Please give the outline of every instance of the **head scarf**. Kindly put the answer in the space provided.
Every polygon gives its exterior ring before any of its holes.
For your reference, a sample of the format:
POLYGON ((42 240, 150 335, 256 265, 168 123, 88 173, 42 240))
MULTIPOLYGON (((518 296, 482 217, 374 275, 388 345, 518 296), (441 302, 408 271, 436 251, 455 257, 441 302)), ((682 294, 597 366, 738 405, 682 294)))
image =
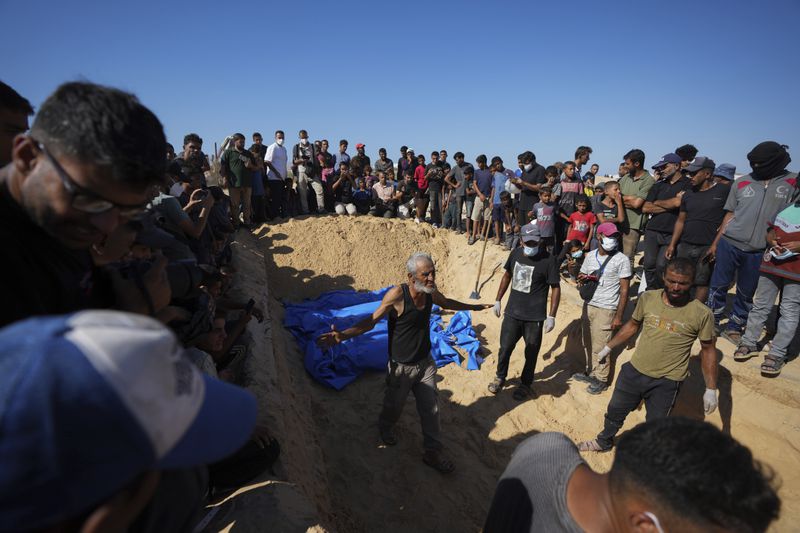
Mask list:
POLYGON ((786 146, 773 141, 765 141, 755 146, 747 155, 747 157, 752 169, 752 177, 756 180, 767 180, 783 174, 791 159, 786 149, 786 146))

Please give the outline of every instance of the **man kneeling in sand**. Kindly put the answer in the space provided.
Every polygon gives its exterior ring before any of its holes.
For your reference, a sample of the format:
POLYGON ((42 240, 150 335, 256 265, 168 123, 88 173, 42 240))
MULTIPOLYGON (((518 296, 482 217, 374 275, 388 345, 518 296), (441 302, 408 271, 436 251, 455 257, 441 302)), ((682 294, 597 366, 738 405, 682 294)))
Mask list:
POLYGON ((437 290, 435 281, 436 271, 430 254, 417 252, 407 260, 408 282, 389 290, 374 313, 350 328, 338 332, 332 325, 332 331, 321 335, 317 341, 321 347, 326 348, 369 331, 388 314, 388 342, 389 356, 387 384, 382 411, 379 418, 380 436, 386 445, 395 445, 397 440, 392 429, 401 414, 407 397, 410 391, 414 393, 421 420, 425 451, 423 457, 424 463, 444 474, 454 470, 454 463, 441 457, 442 444, 440 438, 440 428, 436 381, 436 366, 430 355, 431 346, 429 328, 431 310, 433 303, 445 309, 477 311, 492 308, 492 304, 467 304, 447 298, 437 290))

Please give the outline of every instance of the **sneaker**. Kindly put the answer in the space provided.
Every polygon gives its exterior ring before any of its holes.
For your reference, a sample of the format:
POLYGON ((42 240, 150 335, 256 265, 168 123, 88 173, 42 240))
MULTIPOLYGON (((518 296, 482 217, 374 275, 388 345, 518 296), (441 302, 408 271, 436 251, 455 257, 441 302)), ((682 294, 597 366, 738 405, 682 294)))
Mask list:
POLYGON ((576 373, 571 376, 573 380, 586 383, 592 383, 592 377, 586 373, 580 372, 581 373, 576 373))
POLYGON ((495 378, 488 386, 488 390, 493 394, 499 393, 502 389, 504 385, 504 380, 500 378, 495 378))
POLYGON ((600 394, 608 389, 608 384, 600 381, 595 378, 592 378, 592 382, 587 386, 587 392, 591 394, 596 395, 600 394))
POLYGON ((421 222, 419 218, 416 218, 414 219, 416 224, 420 224, 421 222))
POLYGON ((513 391, 512 397, 518 401, 523 401, 528 399, 533 396, 533 391, 530 385, 522 384, 513 391))
POLYGON ((433 223, 432 226, 432 228, 437 229, 441 228, 439 227, 441 226, 437 223, 433 223))

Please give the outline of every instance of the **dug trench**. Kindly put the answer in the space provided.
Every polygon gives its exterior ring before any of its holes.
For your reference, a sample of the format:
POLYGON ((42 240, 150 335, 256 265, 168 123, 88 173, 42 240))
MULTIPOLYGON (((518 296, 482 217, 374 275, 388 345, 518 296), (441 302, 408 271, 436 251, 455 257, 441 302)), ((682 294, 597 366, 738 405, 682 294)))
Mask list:
MULTIPOLYGON (((562 282, 562 300, 554 330, 544 336, 534 381, 535 399, 520 403, 513 399, 508 388, 495 397, 486 390, 494 374, 501 320, 489 310, 471 313, 485 360, 479 372, 451 364, 438 370, 441 425, 446 454, 456 465, 456 472, 443 477, 421 461, 421 430, 412 395, 397 426, 398 446, 381 446, 376 425, 385 383, 382 373, 366 373, 340 392, 314 382, 303 368, 303 357, 291 335, 282 327, 283 301, 297 301, 337 289, 372 290, 406 280, 405 261, 415 251, 429 252, 436 262, 438 288, 447 296, 466 302, 473 289, 482 243, 468 245, 465 236, 408 221, 360 217, 307 217, 264 227, 242 238, 242 262, 260 262, 264 269, 253 286, 262 290, 270 319, 267 343, 274 356, 274 368, 270 367, 270 420, 284 447, 279 467, 281 476, 308 500, 287 510, 305 513, 295 526, 346 532, 371 531, 480 531, 497 481, 517 444, 540 431, 560 431, 577 441, 593 437, 599 431, 612 389, 593 397, 569 377, 587 364, 581 341, 581 301, 573 286, 562 282), (317 515, 312 518, 308 502, 317 515)), ((790 531, 800 518, 800 454, 796 443, 800 442, 800 371, 797 363, 788 365, 780 379, 767 381, 758 374, 758 362, 732 363, 733 346, 720 339, 720 409, 705 419, 735 436, 782 477, 783 511, 774 531, 790 531)), ((493 304, 508 252, 489 241, 484 256, 479 301, 493 304)), ((674 413, 702 419, 702 377, 696 355, 691 362, 691 374, 681 391, 674 413)), ((256 500, 230 513, 242 530, 261 530, 256 500)), ((598 471, 608 471, 614 458, 612 453, 583 456, 589 465, 598 471)), ((524 355, 521 341, 512 355, 510 387, 517 385, 524 355)), ((645 420, 643 406, 628 417, 623 431, 645 420)), ((631 358, 632 349, 615 357, 615 368, 631 358)))

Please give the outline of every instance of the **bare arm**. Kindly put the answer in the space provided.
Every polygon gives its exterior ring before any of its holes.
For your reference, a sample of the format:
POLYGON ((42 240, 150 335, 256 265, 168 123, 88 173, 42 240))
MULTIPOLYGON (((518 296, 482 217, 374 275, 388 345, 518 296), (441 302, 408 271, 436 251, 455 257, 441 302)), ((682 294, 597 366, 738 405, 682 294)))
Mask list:
POLYGON ((560 299, 561 293, 560 285, 552 285, 550 292, 550 311, 548 316, 555 317, 560 303, 560 299))
POLYGON ((701 351, 700 355, 702 372, 704 377, 705 384, 707 389, 717 389, 718 363, 714 337, 709 341, 701 342, 701 351))
POLYGON ((637 196, 623 196, 623 203, 627 208, 632 209, 638 209, 642 208, 645 203, 645 199, 641 198, 637 196))
POLYGON ((373 329, 376 324, 393 309, 402 302, 403 294, 401 287, 397 286, 387 292, 378 308, 374 311, 372 315, 360 321, 353 326, 342 331, 338 331, 332 324, 331 331, 319 336, 317 340, 317 344, 324 349, 340 343, 347 339, 355 337, 373 329))
POLYGON ((641 323, 631 319, 623 325, 617 333, 607 344, 608 348, 613 349, 618 346, 626 344, 630 338, 634 336, 639 330, 641 323))
POLYGON ((717 233, 714 240, 710 246, 702 259, 709 258, 708 260, 713 261, 715 258, 716 250, 719 242, 727 226, 733 218, 734 214, 730 211, 726 213, 720 226, 717 230, 717 233))
POLYGON ((496 301, 501 301, 510 283, 511 279, 511 272, 505 271, 503 276, 500 281, 496 298, 496 301))
POLYGON ((478 311, 491 308, 493 304, 470 304, 451 299, 446 297, 437 290, 433 293, 432 297, 433 303, 445 309, 460 311, 458 310, 467 310, 478 311))
POLYGON ((628 301, 628 296, 630 284, 630 278, 626 277, 627 278, 620 278, 620 289, 619 300, 616 311, 611 323, 611 327, 612 331, 616 330, 622 327, 623 322, 622 321, 624 311, 628 301))
POLYGON ((666 251, 666 256, 668 260, 671 259, 674 254, 683 231, 685 223, 686 217, 686 211, 681 211, 678 216, 678 217, 674 226, 672 238, 670 243, 666 251))

